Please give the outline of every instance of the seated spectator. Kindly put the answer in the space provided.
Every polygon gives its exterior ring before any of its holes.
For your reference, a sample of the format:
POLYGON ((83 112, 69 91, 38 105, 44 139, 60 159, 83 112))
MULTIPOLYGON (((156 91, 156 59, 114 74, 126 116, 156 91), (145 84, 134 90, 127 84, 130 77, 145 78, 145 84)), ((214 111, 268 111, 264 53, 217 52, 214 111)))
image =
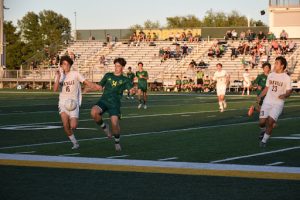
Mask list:
POLYGON ((171 34, 169 36, 169 41, 173 41, 175 37, 174 33, 172 31, 171 34))
POLYGON ((193 39, 194 42, 198 42, 201 41, 201 37, 197 32, 193 39))
POLYGON ((287 40, 288 38, 288 34, 285 30, 281 30, 283 31, 280 33, 280 40, 287 40))
POLYGON ((287 52, 287 48, 286 41, 281 41, 280 46, 281 52, 284 56, 287 52))
POLYGON ((271 42, 273 50, 276 52, 276 55, 281 53, 280 52, 280 51, 278 42, 275 40, 274 40, 271 42))
POLYGON ((159 56, 162 57, 163 57, 165 52, 163 48, 160 48, 159 51, 159 56))
POLYGON ((245 32, 244 31, 240 33, 240 38, 241 40, 245 40, 245 32))
POLYGON ((182 48, 182 55, 185 56, 188 54, 188 47, 185 43, 184 46, 180 47, 182 48))
POLYGON ((197 66, 197 62, 196 64, 195 60, 192 59, 192 60, 189 65, 193 67, 197 66))
POLYGON ((181 37, 181 35, 178 31, 177 34, 175 36, 175 41, 179 41, 181 37))
POLYGON ((146 38, 147 43, 148 42, 152 41, 151 40, 151 33, 149 31, 146 38))
POLYGON ((215 54, 215 53, 212 47, 210 47, 208 51, 208 56, 211 58, 213 58, 215 54))
POLYGON ((202 68, 207 66, 209 64, 206 63, 202 60, 201 60, 198 65, 199 66, 202 68))
POLYGON ((232 38, 232 34, 230 30, 228 30, 225 35, 225 40, 228 40, 232 38))
POLYGON ((260 41, 263 40, 267 39, 266 38, 265 34, 261 31, 260 30, 257 36, 260 41))
POLYGON ((101 55, 99 59, 100 64, 104 64, 105 63, 105 59, 104 55, 101 55))
POLYGON ((193 42, 193 35, 191 31, 188 31, 187 36, 188 43, 189 42, 193 42))
POLYGON ((157 41, 158 39, 158 37, 156 33, 154 32, 152 37, 152 41, 157 41))
POLYGON ((275 35, 271 32, 269 31, 267 35, 267 39, 269 42, 276 39, 275 35))
POLYGON ((187 37, 185 32, 182 32, 180 36, 180 39, 179 40, 183 41, 187 41, 187 37))
POLYGON ((287 51, 290 52, 292 52, 294 49, 296 45, 294 41, 290 40, 288 43, 287 47, 287 51))
POLYGON ((232 47, 231 50, 231 60, 235 60, 233 59, 237 58, 238 54, 238 52, 236 48, 234 47, 232 47))
POLYGON ((231 33, 232 37, 232 40, 237 40, 238 37, 238 33, 234 30, 233 29, 231 33))

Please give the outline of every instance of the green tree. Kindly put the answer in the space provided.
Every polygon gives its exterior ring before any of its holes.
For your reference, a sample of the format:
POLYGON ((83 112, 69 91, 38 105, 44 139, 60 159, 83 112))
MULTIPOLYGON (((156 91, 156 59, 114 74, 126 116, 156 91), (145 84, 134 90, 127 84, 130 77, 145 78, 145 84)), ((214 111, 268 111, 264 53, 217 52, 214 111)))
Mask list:
POLYGON ((196 16, 192 15, 187 15, 189 16, 182 16, 168 17, 166 18, 167 22, 167 28, 193 28, 200 27, 201 25, 201 20, 199 20, 196 16))
POLYGON ((24 52, 25 48, 24 49, 25 45, 23 41, 22 43, 20 37, 20 32, 17 32, 17 28, 13 25, 11 21, 7 22, 6 20, 4 23, 4 32, 6 40, 6 44, 5 42, 6 48, 6 67, 9 69, 14 69, 18 67, 24 62, 24 58, 23 58, 26 54, 26 52, 24 52))

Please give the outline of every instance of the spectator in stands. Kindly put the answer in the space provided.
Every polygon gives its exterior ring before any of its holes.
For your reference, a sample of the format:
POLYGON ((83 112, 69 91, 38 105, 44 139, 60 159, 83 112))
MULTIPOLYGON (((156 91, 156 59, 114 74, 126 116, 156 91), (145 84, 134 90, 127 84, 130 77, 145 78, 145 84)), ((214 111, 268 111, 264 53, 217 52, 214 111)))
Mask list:
POLYGON ((192 61, 188 64, 193 67, 197 66, 197 64, 193 58, 192 61))
POLYGON ((163 48, 160 48, 159 51, 159 57, 163 58, 165 52, 163 48))
POLYGON ((106 38, 106 42, 109 43, 112 41, 112 38, 109 33, 108 35, 107 33, 106 38))
POLYGON ((235 60, 233 59, 237 58, 238 53, 236 48, 234 47, 232 47, 231 50, 231 60, 235 60))
POLYGON ((260 60, 261 64, 268 62, 269 62, 269 57, 264 51, 262 55, 261 54, 260 60))
POLYGON ((194 42, 198 42, 201 41, 201 37, 197 32, 193 39, 194 42))
POLYGON ((246 35, 244 31, 243 30, 240 34, 240 40, 245 40, 245 37, 246 35))
POLYGON ((275 40, 274 40, 271 42, 273 50, 275 51, 276 55, 280 54, 280 51, 278 42, 275 40))
POLYGON ((209 64, 205 63, 201 58, 201 61, 200 61, 198 66, 200 66, 200 68, 204 68, 209 64))
POLYGON ((179 41, 181 37, 181 35, 178 31, 177 34, 175 36, 175 41, 179 41))
POLYGON ((74 52, 70 52, 69 55, 69 56, 73 61, 73 63, 76 59, 76 57, 74 53, 74 52))
POLYGON ((280 48, 282 55, 285 55, 287 52, 287 48, 286 41, 282 40, 280 44, 280 48))
POLYGON ((267 39, 269 42, 276 39, 275 35, 270 31, 269 31, 267 35, 267 39))
POLYGON ((231 33, 232 37, 232 40, 237 40, 238 36, 238 34, 235 30, 234 28, 231 33))
POLYGON ((294 49, 296 45, 294 41, 291 40, 289 41, 287 47, 288 45, 287 52, 292 52, 294 49))
POLYGON ((140 31, 138 37, 138 41, 140 42, 144 42, 146 38, 146 36, 144 32, 142 31, 140 31))
POLYGON ((177 74, 176 78, 175 87, 179 93, 181 90, 182 82, 179 76, 177 74))
POLYGON ((202 86, 203 85, 204 71, 203 73, 202 69, 198 69, 196 74, 197 82, 197 86, 202 86))
POLYGON ((265 34, 261 31, 260 30, 257 36, 260 41, 263 40, 267 39, 266 38, 265 34))
POLYGON ((203 87, 204 92, 210 92, 211 90, 211 78, 210 80, 209 76, 207 76, 204 78, 203 87))
POLYGON ((188 53, 188 47, 185 42, 184 46, 180 47, 182 48, 182 55, 185 57, 188 53))
POLYGON ((215 53, 212 47, 210 47, 208 51, 208 57, 211 59, 214 57, 215 53))
POLYGON ((101 55, 99 59, 100 64, 103 65, 105 63, 105 59, 104 55, 101 55))
POLYGON ((285 30, 281 30, 283 31, 280 33, 280 40, 287 40, 288 38, 288 34, 285 30))
POLYGON ((152 41, 157 41, 158 39, 158 37, 156 33, 154 32, 153 31, 152 41))
POLYGON ((148 42, 152 41, 151 40, 151 33, 149 31, 146 38, 147 43, 148 42))
POLYGON ((169 35, 169 41, 173 41, 175 37, 174 33, 172 31, 169 35))
POLYGON ((226 34, 225 35, 225 40, 228 40, 232 38, 232 34, 230 30, 227 30, 226 34))
POLYGON ((193 35, 191 31, 189 30, 187 34, 187 38, 188 42, 193 42, 193 35))

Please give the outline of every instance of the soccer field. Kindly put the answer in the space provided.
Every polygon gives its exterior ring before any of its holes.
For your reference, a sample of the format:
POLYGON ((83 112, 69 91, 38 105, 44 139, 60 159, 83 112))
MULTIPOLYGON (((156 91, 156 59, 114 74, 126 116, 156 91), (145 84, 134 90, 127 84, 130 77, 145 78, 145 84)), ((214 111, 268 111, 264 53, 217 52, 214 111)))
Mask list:
POLYGON ((122 152, 115 152, 112 140, 107 139, 104 134, 90 118, 90 109, 100 96, 96 94, 85 94, 80 112, 79 127, 75 134, 80 144, 80 150, 71 150, 72 145, 64 133, 57 109, 58 94, 38 92, 24 93, 0 92, 0 99, 0 199, 87 199, 146 199, 267 199, 298 199, 300 194, 300 133, 299 129, 300 115, 300 96, 294 95, 287 100, 284 109, 271 138, 265 148, 260 148, 258 137, 260 131, 258 127, 258 113, 251 117, 247 116, 248 107, 255 102, 255 96, 227 95, 228 109, 223 113, 219 113, 216 95, 182 94, 151 94, 149 98, 148 109, 137 109, 137 101, 123 98, 122 105, 121 135, 122 152))

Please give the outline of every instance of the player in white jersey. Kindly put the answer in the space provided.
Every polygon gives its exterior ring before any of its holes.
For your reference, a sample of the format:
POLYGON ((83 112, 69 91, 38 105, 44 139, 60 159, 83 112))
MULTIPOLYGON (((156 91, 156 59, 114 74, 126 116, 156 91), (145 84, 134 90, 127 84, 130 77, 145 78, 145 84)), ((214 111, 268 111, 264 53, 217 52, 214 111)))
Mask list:
POLYGON ((266 95, 261 108, 260 115, 260 119, 259 124, 262 130, 261 137, 260 146, 264 147, 267 141, 271 135, 275 124, 283 109, 284 104, 284 100, 291 95, 292 91, 291 84, 291 79, 284 71, 287 65, 287 62, 285 58, 279 55, 275 60, 274 72, 270 73, 268 76, 265 89, 262 92, 258 97, 258 101, 266 95))
POLYGON ((226 110, 227 104, 225 100, 225 97, 227 85, 229 81, 229 76, 225 70, 222 70, 222 65, 223 64, 219 63, 215 66, 217 67, 217 71, 214 73, 213 80, 217 82, 216 84, 216 88, 218 99, 219 104, 220 112, 223 112, 225 108, 226 110))
POLYGON ((250 87, 251 83, 250 79, 250 75, 247 68, 246 70, 245 68, 245 72, 243 74, 243 90, 242 95, 244 95, 246 88, 247 90, 247 94, 249 97, 250 93, 250 87))
POLYGON ((72 149, 78 149, 79 145, 72 131, 78 127, 79 108, 81 104, 81 87, 80 82, 90 87, 99 87, 98 85, 90 82, 85 79, 79 72, 70 70, 73 63, 72 59, 68 56, 63 56, 60 60, 60 70, 57 71, 55 77, 54 90, 55 92, 60 89, 58 108, 59 108, 59 114, 60 114, 64 129, 65 132, 73 144, 72 149), (74 99, 77 105, 74 111, 68 111, 65 107, 65 101, 69 99, 74 99))

